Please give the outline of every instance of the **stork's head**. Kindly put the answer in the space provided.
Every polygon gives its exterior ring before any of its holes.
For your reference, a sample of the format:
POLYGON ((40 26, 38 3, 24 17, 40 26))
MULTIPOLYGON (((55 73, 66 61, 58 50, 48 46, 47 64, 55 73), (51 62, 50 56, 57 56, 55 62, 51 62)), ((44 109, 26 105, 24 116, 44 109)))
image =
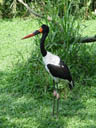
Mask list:
POLYGON ((50 32, 49 31, 49 27, 47 25, 43 24, 40 28, 41 29, 37 30, 34 32, 22 38, 23 39, 29 38, 41 33, 44 33, 42 34, 50 32))
POLYGON ((43 29, 42 33, 48 33, 49 31, 49 27, 46 25, 44 24, 40 27, 43 29))

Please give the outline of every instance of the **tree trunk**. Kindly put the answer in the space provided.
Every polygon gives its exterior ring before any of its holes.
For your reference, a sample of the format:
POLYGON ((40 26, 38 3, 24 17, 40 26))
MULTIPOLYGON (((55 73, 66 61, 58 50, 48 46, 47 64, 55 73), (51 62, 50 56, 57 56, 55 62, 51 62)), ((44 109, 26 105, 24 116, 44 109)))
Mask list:
MULTIPOLYGON (((81 43, 91 43, 96 42, 96 35, 92 37, 81 37, 77 39, 76 38, 76 42, 81 43)), ((63 41, 61 41, 56 43, 60 44, 63 44, 65 42, 63 41)), ((75 39, 74 38, 70 40, 70 43, 72 43, 75 39)))

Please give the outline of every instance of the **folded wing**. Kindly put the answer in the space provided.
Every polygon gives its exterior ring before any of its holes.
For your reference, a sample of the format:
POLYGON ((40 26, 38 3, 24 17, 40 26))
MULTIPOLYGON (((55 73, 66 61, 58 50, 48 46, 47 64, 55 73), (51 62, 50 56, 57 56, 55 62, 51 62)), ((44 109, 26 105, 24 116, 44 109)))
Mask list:
POLYGON ((72 79, 70 72, 68 68, 64 63, 64 65, 56 66, 58 65, 48 64, 47 66, 49 70, 49 71, 52 75, 52 76, 63 79, 68 79, 66 80, 71 81, 72 79))

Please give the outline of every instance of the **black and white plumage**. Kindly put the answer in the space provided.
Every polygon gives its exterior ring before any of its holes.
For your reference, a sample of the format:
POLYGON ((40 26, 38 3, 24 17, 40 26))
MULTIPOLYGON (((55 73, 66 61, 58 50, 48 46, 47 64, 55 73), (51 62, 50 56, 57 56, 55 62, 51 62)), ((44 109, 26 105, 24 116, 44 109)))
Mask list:
POLYGON ((47 54, 44 58, 43 56, 43 61, 45 65, 46 70, 49 72, 55 81, 58 81, 58 79, 63 79, 68 80, 69 84, 69 88, 72 89, 74 85, 72 78, 72 77, 68 68, 66 64, 64 64, 64 63, 60 58, 60 57, 53 54, 49 52, 47 52, 47 54))
MULTIPOLYGON (((57 98, 57 115, 58 113, 59 102, 58 104, 59 101, 59 97, 60 97, 58 92, 55 89, 55 82, 59 79, 61 79, 68 80, 69 84, 69 88, 72 89, 74 86, 74 82, 73 82, 71 74, 67 66, 60 58, 60 57, 53 54, 47 51, 46 50, 44 45, 45 41, 46 38, 49 32, 49 27, 46 25, 42 25, 40 29, 38 30, 37 30, 31 34, 28 35, 23 38, 24 39, 34 36, 40 33, 42 33, 42 37, 40 41, 40 48, 43 59, 44 64, 46 69, 51 75, 53 78, 53 84, 54 90, 53 94, 55 98, 56 96, 57 98)), ((54 114, 55 99, 54 97, 53 108, 53 116, 54 114)), ((57 84, 57 88, 58 90, 58 86, 57 84)))

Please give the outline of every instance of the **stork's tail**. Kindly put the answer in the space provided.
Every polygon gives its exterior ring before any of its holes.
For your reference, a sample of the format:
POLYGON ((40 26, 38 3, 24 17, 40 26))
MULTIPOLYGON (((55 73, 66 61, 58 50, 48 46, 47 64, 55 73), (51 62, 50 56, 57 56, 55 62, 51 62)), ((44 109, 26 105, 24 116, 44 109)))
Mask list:
POLYGON ((69 83, 69 85, 70 91, 74 86, 74 81, 72 79, 69 83))

